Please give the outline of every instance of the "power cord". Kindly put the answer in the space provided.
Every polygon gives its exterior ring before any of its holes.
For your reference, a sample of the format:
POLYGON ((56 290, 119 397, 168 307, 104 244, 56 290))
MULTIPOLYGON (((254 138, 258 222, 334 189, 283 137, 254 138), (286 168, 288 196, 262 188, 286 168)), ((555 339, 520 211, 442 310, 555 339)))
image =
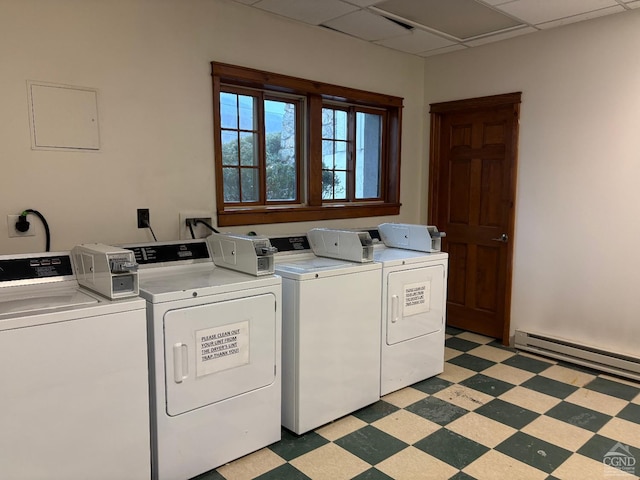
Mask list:
POLYGON ((149 221, 147 220, 144 221, 146 228, 148 228, 149 229, 152 235, 155 242, 157 242, 158 241, 156 236, 151 226, 149 221))
POLYGON ((193 228, 193 224, 191 219, 188 219, 187 221, 187 225, 190 231, 190 232, 192 239, 194 239, 196 238, 195 235, 193 228))
MULTIPOLYGON (((215 233, 220 233, 219 231, 203 220, 196 219, 193 221, 193 225, 195 226, 199 224, 202 224, 210 230, 214 232, 215 233)), ((192 237, 193 235, 193 229, 192 231, 192 237)))
POLYGON ((43 225, 45 230, 46 240, 46 252, 50 252, 50 248, 51 238, 50 231, 48 223, 43 215, 39 211, 31 209, 26 209, 20 214, 18 219, 15 225, 16 230, 20 232, 27 232, 30 227, 30 223, 27 219, 27 214, 33 214, 37 216, 41 221, 43 225))

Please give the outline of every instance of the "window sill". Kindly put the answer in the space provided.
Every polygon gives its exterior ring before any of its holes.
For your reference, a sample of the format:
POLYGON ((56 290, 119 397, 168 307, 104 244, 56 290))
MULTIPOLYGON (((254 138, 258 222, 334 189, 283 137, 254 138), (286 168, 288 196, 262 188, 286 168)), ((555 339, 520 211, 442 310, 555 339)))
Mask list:
POLYGON ((400 210, 400 204, 381 203, 379 204, 361 204, 357 205, 349 204, 331 204, 315 207, 304 206, 288 207, 257 207, 229 209, 218 212, 218 227, 235 226, 310 221, 381 216, 398 215, 400 210))

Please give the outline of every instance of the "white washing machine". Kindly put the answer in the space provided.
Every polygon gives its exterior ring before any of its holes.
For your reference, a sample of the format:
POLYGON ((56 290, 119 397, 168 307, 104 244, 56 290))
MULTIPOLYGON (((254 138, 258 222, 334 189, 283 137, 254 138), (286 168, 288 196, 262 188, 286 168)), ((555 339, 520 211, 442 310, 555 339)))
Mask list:
POLYGON ((446 308, 446 291, 448 267, 448 254, 443 252, 426 252, 387 247, 382 242, 377 228, 369 231, 376 242, 374 248, 374 260, 382 265, 382 302, 381 385, 380 392, 382 396, 443 372, 444 365, 445 322, 446 308))
POLYGON ((275 259, 275 272, 282 277, 283 299, 283 376, 282 425, 297 434, 302 434, 379 400, 380 384, 380 326, 381 265, 376 263, 354 263, 328 258, 316 257, 311 251, 306 235, 271 238, 271 244, 278 249, 275 259))
POLYGON ((280 410, 281 388, 280 358, 281 354, 281 279, 275 275, 255 276, 215 267, 205 240, 125 246, 133 251, 140 266, 139 275, 140 294, 147 302, 151 387, 152 478, 166 480, 179 480, 193 477, 279 440, 281 433, 280 410))
POLYGON ((145 302, 138 297, 111 301, 79 287, 69 252, 0 256, 0 377, 3 383, 0 416, 0 477, 13 480, 26 479, 102 480, 125 479, 137 480, 150 478, 150 444, 145 302))

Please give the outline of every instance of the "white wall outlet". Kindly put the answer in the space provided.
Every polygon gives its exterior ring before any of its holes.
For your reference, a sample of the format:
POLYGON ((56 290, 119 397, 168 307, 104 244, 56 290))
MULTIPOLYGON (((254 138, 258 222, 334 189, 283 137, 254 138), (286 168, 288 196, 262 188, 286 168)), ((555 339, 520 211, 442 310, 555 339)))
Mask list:
POLYGON ((28 216, 27 218, 31 224, 29 230, 25 232, 21 232, 15 229, 15 225, 19 218, 19 215, 7 215, 7 223, 8 237, 19 237, 34 236, 36 235, 35 230, 33 224, 28 216))
MULTIPOLYGON (((179 237, 181 240, 192 239, 191 232, 187 224, 187 219, 200 220, 216 228, 212 223, 214 216, 212 212, 208 211, 187 211, 185 212, 180 212, 179 217, 179 237)), ((196 238, 204 238, 210 235, 212 231, 201 223, 193 227, 194 234, 196 238)))

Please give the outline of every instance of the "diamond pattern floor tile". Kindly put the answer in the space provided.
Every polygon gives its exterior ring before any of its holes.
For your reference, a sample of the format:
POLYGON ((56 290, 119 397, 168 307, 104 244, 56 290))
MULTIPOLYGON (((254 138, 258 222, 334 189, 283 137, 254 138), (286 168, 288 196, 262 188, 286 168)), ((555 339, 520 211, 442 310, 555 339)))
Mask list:
POLYGON ((548 480, 600 480, 636 478, 637 470, 633 475, 606 465, 610 457, 627 455, 640 461, 640 383, 505 347, 498 341, 473 333, 447 327, 445 369, 441 374, 384 396, 380 401, 301 436, 283 429, 281 441, 199 476, 197 480, 501 480, 509 479, 548 480))

